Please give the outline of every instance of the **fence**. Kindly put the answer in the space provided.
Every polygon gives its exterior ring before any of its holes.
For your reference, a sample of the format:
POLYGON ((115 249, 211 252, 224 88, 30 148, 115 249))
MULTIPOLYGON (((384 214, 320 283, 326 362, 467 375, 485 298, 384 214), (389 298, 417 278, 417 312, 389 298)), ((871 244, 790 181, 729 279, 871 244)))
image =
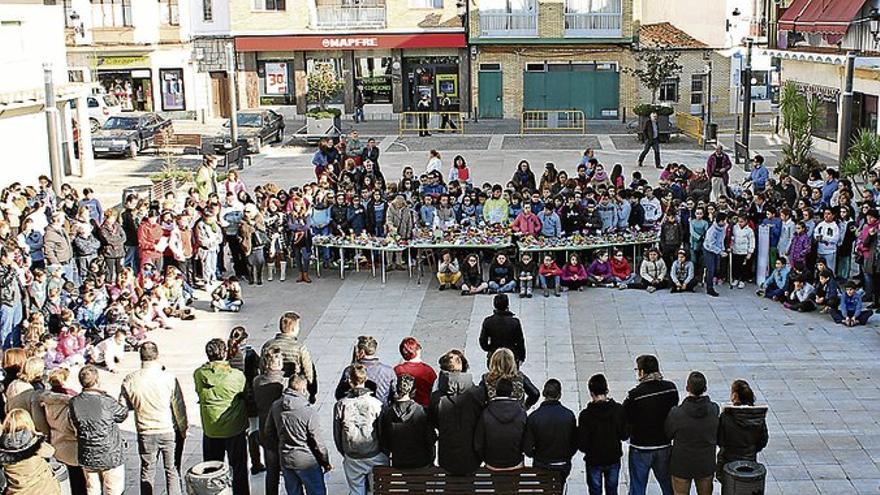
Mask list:
POLYGON ((524 110, 521 115, 521 134, 534 133, 551 133, 558 132, 577 133, 582 134, 586 133, 586 120, 584 112, 580 110, 524 110))
POLYGON ((449 132, 463 134, 464 132, 465 113, 459 112, 402 112, 399 117, 399 136, 407 133, 438 132, 449 132))
POLYGON ((704 122, 702 118, 676 112, 676 126, 686 135, 698 141, 698 144, 702 146, 704 143, 704 122))

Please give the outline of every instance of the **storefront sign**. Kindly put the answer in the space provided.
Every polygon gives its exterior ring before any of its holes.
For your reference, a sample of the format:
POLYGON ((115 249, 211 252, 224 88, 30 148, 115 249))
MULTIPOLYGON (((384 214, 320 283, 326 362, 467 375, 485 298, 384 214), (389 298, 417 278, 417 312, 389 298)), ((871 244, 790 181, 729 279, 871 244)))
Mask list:
POLYGON ((148 59, 147 55, 142 55, 138 56, 118 56, 96 57, 96 65, 101 68, 114 67, 141 66, 148 65, 148 59))
POLYGON ((235 42, 236 50, 240 52, 337 49, 348 50, 393 49, 418 48, 462 48, 466 46, 465 35, 461 33, 415 33, 411 34, 395 34, 370 36, 356 35, 344 36, 256 36, 236 37, 235 42))
POLYGON ((287 63, 281 62, 266 62, 265 67, 266 95, 285 95, 288 91, 288 74, 287 63))

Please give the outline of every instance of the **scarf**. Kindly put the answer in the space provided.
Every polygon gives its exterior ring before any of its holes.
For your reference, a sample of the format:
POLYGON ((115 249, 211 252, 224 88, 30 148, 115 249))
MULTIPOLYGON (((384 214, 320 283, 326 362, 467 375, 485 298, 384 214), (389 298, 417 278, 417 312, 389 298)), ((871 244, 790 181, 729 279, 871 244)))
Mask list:
POLYGON ((640 383, 645 383, 651 381, 658 381, 663 379, 662 373, 658 372, 653 372, 655 373, 651 373, 647 374, 641 378, 639 380, 640 383))

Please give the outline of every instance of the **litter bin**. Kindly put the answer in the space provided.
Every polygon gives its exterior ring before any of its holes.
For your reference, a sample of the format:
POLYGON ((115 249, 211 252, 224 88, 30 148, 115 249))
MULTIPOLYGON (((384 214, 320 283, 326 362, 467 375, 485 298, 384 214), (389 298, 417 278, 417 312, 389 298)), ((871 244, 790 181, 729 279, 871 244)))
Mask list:
POLYGON ((215 461, 206 461, 198 464, 192 467, 185 475, 186 489, 187 495, 232 495, 232 486, 231 471, 229 467, 225 462, 215 461))
POLYGON ((707 132, 706 141, 708 142, 717 143, 718 129, 718 123, 710 123, 707 128, 707 132))
POLYGON ((722 495, 763 495, 765 490, 766 468, 760 463, 749 461, 733 461, 725 465, 723 469, 723 475, 724 481, 722 491, 722 495))
POLYGON ((146 184, 141 185, 130 186, 123 189, 120 203, 125 206, 125 201, 128 195, 132 194, 136 196, 140 199, 142 199, 149 203, 152 199, 152 185, 146 184))

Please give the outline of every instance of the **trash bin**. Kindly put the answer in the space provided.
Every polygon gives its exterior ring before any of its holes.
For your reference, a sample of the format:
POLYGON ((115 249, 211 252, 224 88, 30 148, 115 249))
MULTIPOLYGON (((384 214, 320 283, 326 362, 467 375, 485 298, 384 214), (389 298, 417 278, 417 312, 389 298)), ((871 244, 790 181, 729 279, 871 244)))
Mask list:
POLYGON ((125 199, 129 196, 127 195, 133 194, 139 198, 145 200, 146 202, 150 202, 152 198, 152 185, 146 184, 141 185, 130 186, 123 189, 120 203, 123 205, 125 204, 125 199))
POLYGON ((198 464, 192 467, 185 475, 186 489, 187 495, 232 495, 232 486, 231 471, 229 467, 225 462, 215 461, 206 461, 198 464))
POLYGON ((706 141, 709 142, 717 143, 718 129, 718 123, 710 123, 707 128, 707 132, 706 141))
POLYGON ((723 475, 724 481, 722 491, 722 495, 763 495, 765 490, 766 468, 760 463, 749 461, 733 461, 725 465, 723 469, 723 475))

